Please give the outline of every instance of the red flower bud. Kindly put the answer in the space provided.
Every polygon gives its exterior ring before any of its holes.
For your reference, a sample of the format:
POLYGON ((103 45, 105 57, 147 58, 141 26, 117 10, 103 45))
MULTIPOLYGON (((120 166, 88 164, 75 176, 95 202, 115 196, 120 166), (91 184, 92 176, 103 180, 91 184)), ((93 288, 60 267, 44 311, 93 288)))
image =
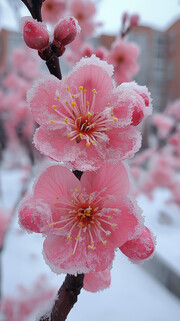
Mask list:
POLYGON ((66 46, 66 45, 70 43, 75 39, 77 32, 80 32, 80 28, 76 19, 72 17, 67 17, 65 18, 60 20, 56 25, 54 31, 54 36, 53 45, 55 45, 58 47, 66 46))
POLYGON ((25 42, 27 46, 33 49, 40 50, 40 51, 45 49, 49 44, 49 34, 44 24, 35 20, 34 19, 29 17, 25 17, 22 22, 23 26, 23 37, 25 42))
POLYGON ((137 26, 139 22, 139 15, 137 14, 133 14, 130 18, 130 26, 133 27, 137 26))

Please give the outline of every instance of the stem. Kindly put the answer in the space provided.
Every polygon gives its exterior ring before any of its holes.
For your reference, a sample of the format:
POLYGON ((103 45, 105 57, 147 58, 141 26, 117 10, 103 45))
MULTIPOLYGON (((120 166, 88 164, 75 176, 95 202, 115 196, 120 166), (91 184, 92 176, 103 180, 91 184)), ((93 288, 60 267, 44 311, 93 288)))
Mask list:
POLYGON ((57 297, 55 301, 50 315, 48 316, 42 316, 39 321, 65 321, 70 311, 74 305, 76 303, 82 287, 83 287, 83 284, 84 274, 79 274, 76 276, 71 275, 67 274, 67 275, 64 282, 58 292, 57 297))
POLYGON ((41 10, 42 4, 42 3, 44 0, 43 1, 39 0, 21 0, 26 6, 30 12, 31 14, 34 19, 37 19, 37 21, 42 22, 41 10))
POLYGON ((52 54, 50 58, 50 60, 49 58, 46 62, 46 64, 51 74, 55 76, 59 79, 61 80, 62 78, 61 72, 60 68, 59 59, 58 57, 52 54))

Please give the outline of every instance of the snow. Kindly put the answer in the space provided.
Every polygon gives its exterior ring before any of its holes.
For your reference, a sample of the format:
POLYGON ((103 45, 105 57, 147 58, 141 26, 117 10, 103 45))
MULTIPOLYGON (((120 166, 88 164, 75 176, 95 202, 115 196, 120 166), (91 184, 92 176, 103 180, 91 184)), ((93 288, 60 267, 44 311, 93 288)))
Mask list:
MULTIPOLYGON (((142 266, 132 264, 120 251, 117 252, 112 271, 112 283, 109 289, 95 294, 82 290, 77 303, 69 314, 67 320, 80 321, 100 320, 107 321, 117 321, 121 320, 132 321, 179 321, 180 309, 180 301, 173 295, 161 284, 143 269, 142 266)), ((49 267, 45 263, 42 256, 42 244, 43 240, 40 234, 28 234, 19 228, 17 216, 13 221, 12 225, 6 239, 5 246, 2 256, 2 272, 3 278, 2 289, 3 295, 16 295, 17 287, 20 283, 30 288, 39 275, 46 274, 49 283, 57 289, 62 283, 65 276, 63 275, 58 276, 50 271, 49 267)), ((179 271, 180 264, 178 264, 180 256, 178 251, 180 224, 180 213, 171 206, 168 211, 168 215, 171 215, 171 225, 163 224, 158 221, 157 213, 161 210, 167 210, 167 206, 163 203, 168 196, 166 191, 157 191, 155 194, 155 201, 149 201, 143 196, 139 197, 139 205, 143 207, 146 218, 146 225, 152 229, 157 235, 157 253, 161 255, 166 261, 179 271)), ((4 205, 8 207, 16 202, 21 185, 19 182, 22 175, 17 171, 2 171, 2 188, 4 196, 4 205)), ((34 321, 35 315, 28 319, 28 321, 34 321)))

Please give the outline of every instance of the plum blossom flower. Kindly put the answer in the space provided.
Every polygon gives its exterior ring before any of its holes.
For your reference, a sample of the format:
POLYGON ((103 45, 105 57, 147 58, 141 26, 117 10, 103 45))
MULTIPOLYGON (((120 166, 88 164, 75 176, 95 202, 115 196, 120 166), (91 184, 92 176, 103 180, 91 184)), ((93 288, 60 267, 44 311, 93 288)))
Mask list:
POLYGON ((107 57, 107 62, 111 64, 113 64, 115 72, 114 71, 114 76, 117 83, 120 84, 123 82, 126 82, 131 81, 132 77, 136 75, 138 73, 139 69, 139 64, 137 63, 137 59, 139 55, 139 48, 136 44, 128 42, 124 39, 120 39, 118 38, 112 45, 111 51, 107 57))
POLYGON ((43 21, 45 21, 50 23, 54 25, 57 21, 65 15, 66 7, 66 5, 65 0, 47 0, 43 2, 42 7, 42 15, 43 21))
POLYGON ((69 10, 71 14, 72 15, 77 19, 81 28, 81 34, 84 36, 91 36, 95 29, 98 24, 94 22, 94 18, 96 11, 96 7, 94 3, 92 1, 88 0, 71 0, 69 6, 69 10))
POLYGON ((70 170, 60 165, 54 165, 47 168, 40 176, 34 187, 33 195, 28 195, 22 202, 19 212, 19 221, 21 226, 27 230, 42 233, 46 236, 43 247, 45 261, 55 273, 68 273, 72 274, 104 271, 110 268, 114 257, 114 252, 116 248, 120 247, 129 240, 140 234, 143 228, 143 219, 139 209, 132 198, 128 197, 129 187, 129 181, 127 171, 122 162, 116 165, 104 165, 96 172, 92 172, 86 171, 82 176, 80 181, 76 178, 70 170))
POLYGON ((146 87, 139 86, 135 83, 129 84, 124 84, 116 88, 115 84, 112 78, 113 68, 105 62, 94 56, 90 58, 82 58, 69 75, 60 81, 53 76, 47 77, 35 83, 28 95, 28 102, 32 112, 33 117, 40 126, 34 137, 34 142, 37 149, 42 153, 57 161, 70 162, 77 170, 94 170, 98 168, 105 162, 110 162, 117 163, 121 160, 132 157, 138 150, 140 146, 140 134, 136 127, 142 119, 151 113, 151 108, 150 97, 146 87))

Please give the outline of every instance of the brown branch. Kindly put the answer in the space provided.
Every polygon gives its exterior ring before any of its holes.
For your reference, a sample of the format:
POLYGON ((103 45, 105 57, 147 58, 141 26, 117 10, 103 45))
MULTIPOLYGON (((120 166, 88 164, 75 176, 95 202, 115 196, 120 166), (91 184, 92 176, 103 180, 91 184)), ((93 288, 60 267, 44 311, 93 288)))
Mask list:
POLYGON ((78 274, 77 276, 69 275, 69 273, 66 277, 64 282, 58 292, 57 297, 55 301, 50 315, 46 316, 42 316, 39 321, 65 321, 70 311, 74 305, 76 303, 82 287, 83 287, 83 284, 84 274, 78 274))
POLYGON ((42 18, 41 13, 42 2, 46 0, 21 0, 26 6, 30 12, 33 18, 38 20, 38 21, 42 22, 42 18))

